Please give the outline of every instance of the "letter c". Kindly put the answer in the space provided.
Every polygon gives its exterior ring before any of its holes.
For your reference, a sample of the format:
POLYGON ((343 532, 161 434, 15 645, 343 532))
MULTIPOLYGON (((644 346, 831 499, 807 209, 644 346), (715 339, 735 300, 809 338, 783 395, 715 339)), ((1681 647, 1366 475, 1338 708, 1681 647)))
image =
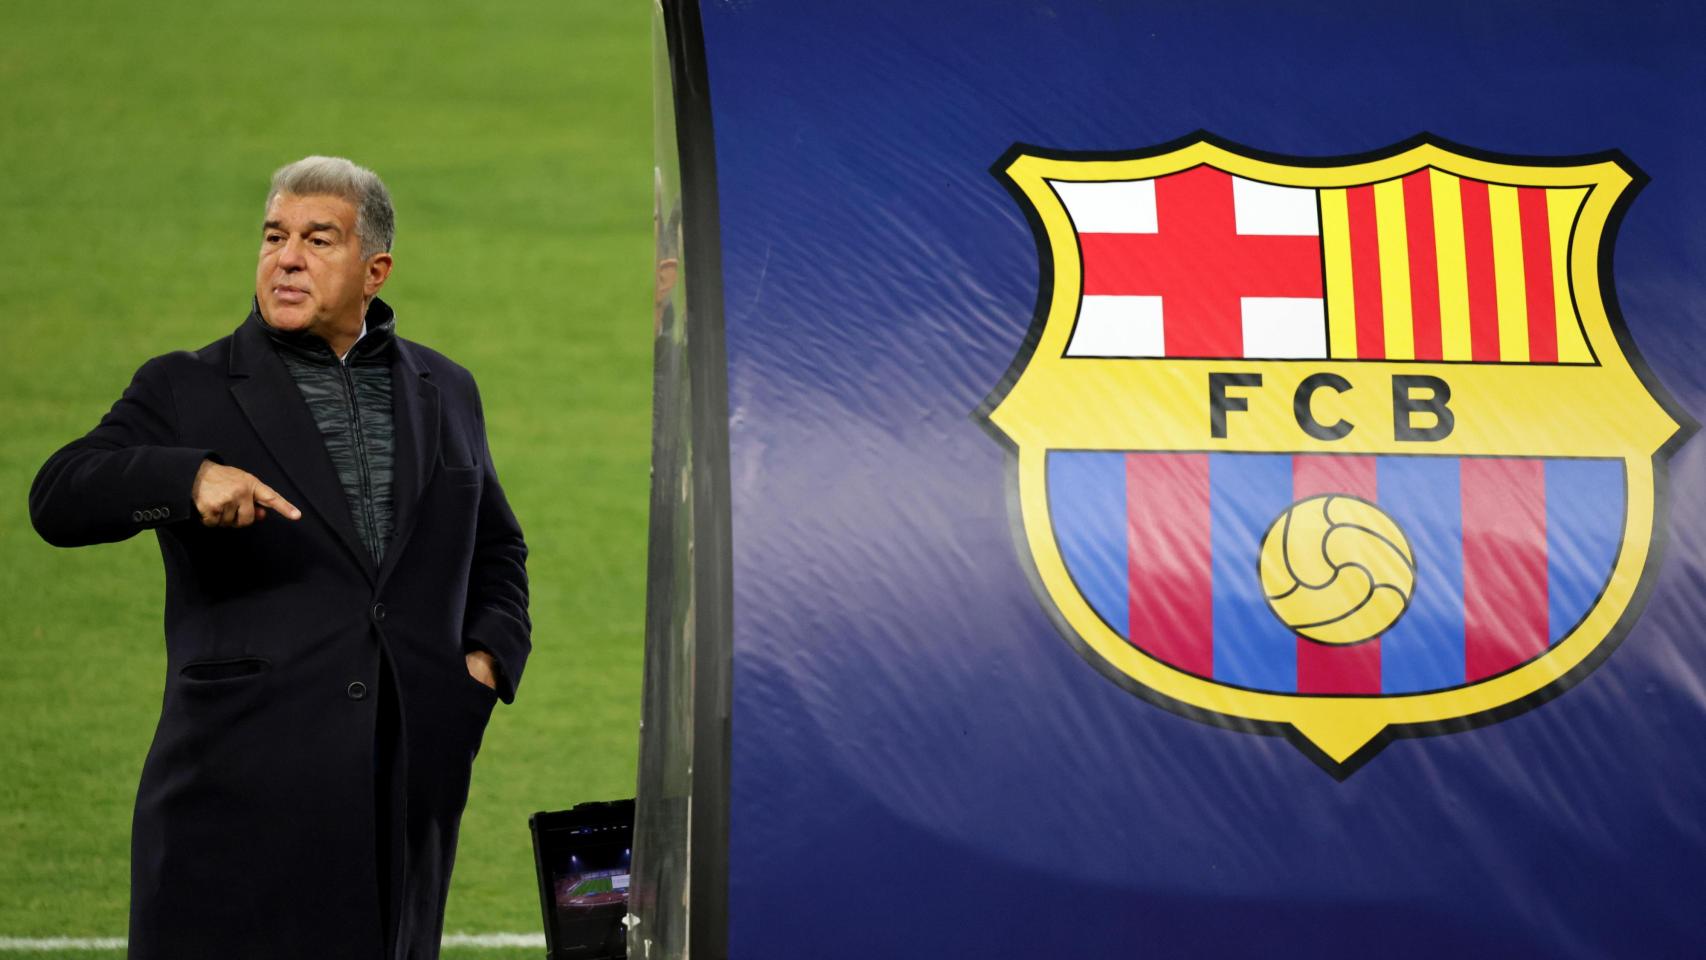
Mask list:
POLYGON ((1342 418, 1332 424, 1323 424, 1313 415, 1312 404, 1313 395, 1321 389, 1326 388, 1341 394, 1349 391, 1352 387, 1348 380, 1336 373, 1324 372, 1310 375, 1300 383, 1294 395, 1294 415, 1300 428, 1311 437, 1322 440, 1339 440, 1354 430, 1354 425, 1342 418))

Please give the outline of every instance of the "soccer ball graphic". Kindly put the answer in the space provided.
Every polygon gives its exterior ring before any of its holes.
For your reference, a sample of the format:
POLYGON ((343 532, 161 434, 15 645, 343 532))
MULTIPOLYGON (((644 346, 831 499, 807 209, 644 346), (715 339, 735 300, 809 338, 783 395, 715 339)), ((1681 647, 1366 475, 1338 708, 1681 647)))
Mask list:
POLYGON ((1292 505, 1276 519, 1264 538, 1259 555, 1259 575, 1268 604, 1277 617, 1297 635, 1326 644, 1346 645, 1374 638, 1392 626, 1406 611, 1415 586, 1415 558, 1407 538, 1391 517, 1369 502, 1345 495, 1333 494, 1309 497, 1292 505))

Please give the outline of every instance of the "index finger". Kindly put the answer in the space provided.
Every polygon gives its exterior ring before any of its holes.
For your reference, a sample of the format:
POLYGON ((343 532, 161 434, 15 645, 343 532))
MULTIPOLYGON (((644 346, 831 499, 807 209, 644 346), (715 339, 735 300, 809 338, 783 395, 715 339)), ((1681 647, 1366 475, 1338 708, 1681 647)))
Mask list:
POLYGON ((281 514, 291 520, 299 520, 302 514, 300 510, 267 485, 263 483, 257 483, 253 498, 255 502, 271 507, 281 514))

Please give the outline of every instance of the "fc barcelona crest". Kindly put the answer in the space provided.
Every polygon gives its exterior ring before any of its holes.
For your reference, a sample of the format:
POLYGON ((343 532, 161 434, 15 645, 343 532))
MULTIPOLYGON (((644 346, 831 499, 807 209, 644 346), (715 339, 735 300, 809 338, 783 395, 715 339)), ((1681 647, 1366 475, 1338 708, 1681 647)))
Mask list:
POLYGON ((1147 152, 1087 156, 1016 147, 995 169, 1023 205, 1037 235, 1044 280, 1028 345, 983 412, 1015 450, 1022 535, 1045 604, 1085 656, 1122 685, 1173 710, 1234 728, 1286 735, 1336 776, 1347 775, 1395 736, 1451 732, 1497 720, 1550 699, 1602 661, 1636 616, 1660 531, 1664 461, 1689 429, 1658 392, 1622 332, 1610 287, 1612 233, 1641 176, 1617 154, 1556 160, 1482 155, 1424 138, 1375 155, 1328 161, 1265 156, 1205 136, 1147 152))

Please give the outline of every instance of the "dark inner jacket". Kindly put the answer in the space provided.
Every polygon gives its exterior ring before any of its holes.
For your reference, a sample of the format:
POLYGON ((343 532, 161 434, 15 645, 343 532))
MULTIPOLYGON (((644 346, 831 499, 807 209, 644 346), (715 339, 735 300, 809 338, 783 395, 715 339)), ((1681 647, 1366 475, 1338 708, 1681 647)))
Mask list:
POLYGON ((345 494, 354 526, 377 568, 394 529, 393 483, 395 440, 390 359, 393 348, 395 316, 390 307, 376 298, 370 305, 366 318, 366 332, 341 361, 324 339, 306 331, 281 331, 268 326, 255 310, 248 320, 263 327, 309 407, 345 494))

